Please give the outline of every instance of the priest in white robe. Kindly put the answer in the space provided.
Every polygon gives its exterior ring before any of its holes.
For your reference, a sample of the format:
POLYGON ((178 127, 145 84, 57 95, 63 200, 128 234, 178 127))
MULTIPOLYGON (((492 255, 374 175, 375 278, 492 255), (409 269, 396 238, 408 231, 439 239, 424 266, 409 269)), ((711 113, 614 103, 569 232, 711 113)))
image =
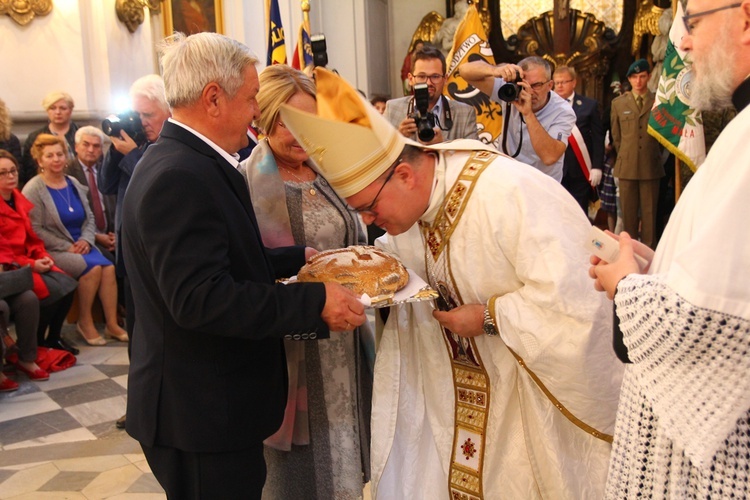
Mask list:
POLYGON ((591 226, 574 200, 555 180, 476 141, 462 140, 425 148, 402 137, 340 77, 316 68, 319 117, 282 107, 282 119, 331 185, 368 222, 374 222, 389 232, 382 244, 440 292, 439 306, 446 311, 436 313, 431 303, 404 305, 392 310, 377 352, 373 409, 373 496, 385 499, 602 498, 622 371, 611 347, 611 310, 602 296, 591 289, 587 276, 588 255, 584 247, 591 226))
POLYGON ((699 110, 725 108, 733 103, 739 113, 722 132, 678 202, 654 254, 625 235, 620 235, 620 258, 608 264, 593 256, 591 272, 596 287, 614 297, 621 330, 622 356, 630 360, 624 378, 606 494, 607 498, 747 498, 750 490, 750 276, 750 234, 744 225, 750 218, 750 105, 750 0, 731 4, 709 0, 689 0, 681 48, 693 62, 692 105, 699 110), (633 258, 633 251, 649 259, 650 265, 642 270, 633 258))

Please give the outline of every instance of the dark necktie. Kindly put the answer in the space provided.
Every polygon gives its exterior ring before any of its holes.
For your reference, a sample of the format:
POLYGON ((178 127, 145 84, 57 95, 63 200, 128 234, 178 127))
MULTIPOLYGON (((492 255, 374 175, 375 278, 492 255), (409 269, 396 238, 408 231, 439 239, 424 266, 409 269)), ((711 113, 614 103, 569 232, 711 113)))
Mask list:
POLYGON ((87 168, 89 189, 91 193, 93 209, 96 227, 100 232, 104 232, 106 228, 106 222, 103 209, 102 208, 101 199, 99 194, 95 176, 92 168, 87 168))
POLYGON ((637 96, 636 97, 636 104, 639 110, 641 110, 643 106, 643 97, 639 95, 637 96))

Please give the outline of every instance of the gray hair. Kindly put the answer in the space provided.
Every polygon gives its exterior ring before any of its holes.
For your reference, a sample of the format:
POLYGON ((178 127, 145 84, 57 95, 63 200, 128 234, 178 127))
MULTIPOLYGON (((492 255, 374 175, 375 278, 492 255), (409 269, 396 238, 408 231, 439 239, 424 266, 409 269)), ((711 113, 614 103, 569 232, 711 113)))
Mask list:
POLYGON ((83 136, 93 136, 98 137, 103 144, 105 139, 103 132, 99 129, 91 125, 87 125, 79 128, 75 134, 75 145, 79 144, 83 139, 83 136))
POLYGON ((169 111, 169 105, 166 99, 164 82, 161 76, 156 74, 149 74, 138 79, 131 85, 129 93, 131 98, 131 101, 140 96, 157 103, 162 110, 169 111))
POLYGON ((195 103, 200 97, 205 86, 212 82, 217 83, 230 97, 234 97, 244 83, 244 72, 248 66, 257 64, 258 60, 251 53, 248 47, 226 36, 209 32, 202 32, 187 36, 181 33, 175 33, 160 44, 161 62, 167 101, 171 107, 184 107, 195 103))
POLYGON ((518 64, 524 71, 528 71, 532 67, 540 67, 544 70, 547 81, 549 81, 552 77, 552 71, 549 62, 542 58, 537 56, 531 56, 525 58, 521 60, 518 64))

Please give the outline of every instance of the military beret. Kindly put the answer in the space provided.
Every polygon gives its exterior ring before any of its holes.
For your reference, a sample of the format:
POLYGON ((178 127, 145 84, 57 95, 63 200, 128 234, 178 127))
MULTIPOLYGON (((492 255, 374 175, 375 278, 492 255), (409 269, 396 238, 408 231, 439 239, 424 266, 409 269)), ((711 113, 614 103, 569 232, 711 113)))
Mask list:
POLYGON ((626 77, 628 77, 636 73, 640 73, 645 71, 650 73, 650 67, 648 61, 645 59, 639 59, 631 64, 627 70, 626 77))

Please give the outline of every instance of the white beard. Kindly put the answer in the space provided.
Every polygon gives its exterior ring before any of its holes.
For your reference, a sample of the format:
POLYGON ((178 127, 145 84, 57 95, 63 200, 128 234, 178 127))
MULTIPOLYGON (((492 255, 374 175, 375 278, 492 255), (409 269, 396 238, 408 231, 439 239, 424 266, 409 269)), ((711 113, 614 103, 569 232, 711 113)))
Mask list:
POLYGON ((732 106, 731 98, 733 91, 733 69, 736 63, 737 54, 731 43, 728 30, 722 30, 720 35, 714 42, 709 52, 703 56, 700 60, 694 59, 694 65, 697 71, 690 99, 692 106, 702 111, 727 109, 732 106))

